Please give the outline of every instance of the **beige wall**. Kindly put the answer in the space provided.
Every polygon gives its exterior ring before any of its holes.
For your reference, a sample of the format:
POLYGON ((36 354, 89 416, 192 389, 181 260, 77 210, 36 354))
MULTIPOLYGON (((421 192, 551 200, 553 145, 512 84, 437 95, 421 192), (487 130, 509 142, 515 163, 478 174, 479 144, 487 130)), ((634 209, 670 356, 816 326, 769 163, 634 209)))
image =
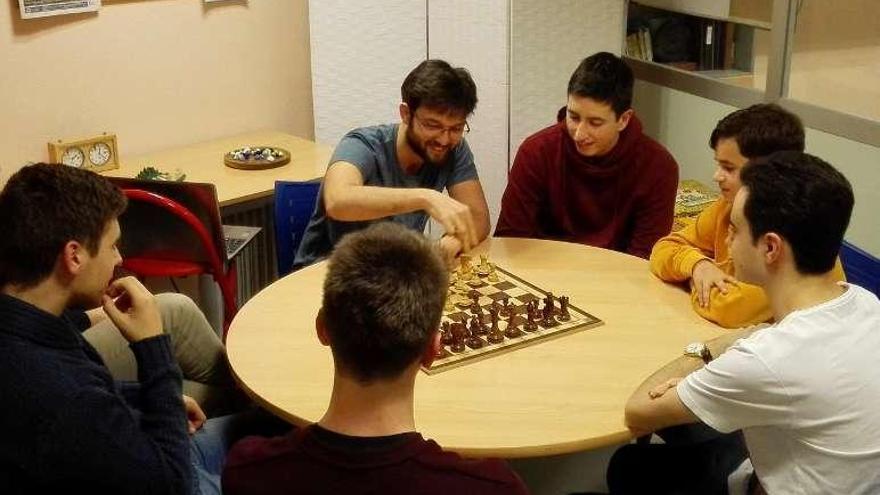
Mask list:
MULTIPOLYGON (((714 166, 712 150, 708 146, 708 137, 719 119, 736 109, 735 107, 643 81, 637 81, 634 97, 634 107, 644 123, 646 132, 668 147, 680 166, 681 179, 696 179, 711 185, 714 166)), ((877 227, 877 212, 880 207, 880 175, 876 166, 880 161, 880 149, 813 129, 808 128, 806 135, 806 151, 824 159, 844 173, 853 186, 856 202, 849 229, 846 236, 847 240, 876 256, 880 256, 880 231, 877 227)))
POLYGON ((0 183, 27 161, 47 160, 46 142, 52 139, 94 136, 104 131, 117 133, 121 157, 258 129, 276 129, 311 138, 313 133, 307 0, 234 0, 206 5, 201 0, 105 0, 100 12, 22 21, 15 0, 0 4, 0 183))

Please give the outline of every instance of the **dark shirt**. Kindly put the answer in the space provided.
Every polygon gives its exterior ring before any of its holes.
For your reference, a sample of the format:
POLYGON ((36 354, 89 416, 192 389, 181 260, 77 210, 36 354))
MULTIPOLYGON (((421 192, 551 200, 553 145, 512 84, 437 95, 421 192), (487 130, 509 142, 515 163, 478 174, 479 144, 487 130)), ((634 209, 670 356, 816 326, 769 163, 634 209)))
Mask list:
POLYGON ((465 459, 455 453, 445 452, 433 440, 426 440, 417 432, 381 437, 353 437, 332 432, 317 425, 312 425, 284 436, 272 438, 249 437, 236 444, 229 453, 223 475, 223 491, 227 495, 310 494, 417 494, 423 495, 476 494, 527 494, 527 488, 505 462, 496 459, 480 460, 465 459))
POLYGON ((517 152, 501 202, 501 209, 495 235, 547 239, 575 242, 624 252, 644 258, 648 257, 655 242, 671 230, 678 181, 678 164, 664 147, 643 133, 640 121, 634 115, 612 150, 602 157, 583 157, 566 130, 564 107, 558 115, 558 122, 527 138, 517 152))
POLYGON ((138 383, 115 383, 95 350, 79 334, 88 327, 88 319, 83 312, 69 312, 59 318, 16 298, 0 294, 0 426, 3 438, 0 442, 0 493, 6 495, 22 493, 188 494, 193 484, 186 419, 181 399, 181 375, 173 358, 169 337, 164 335, 146 339, 131 345, 138 364, 138 383))

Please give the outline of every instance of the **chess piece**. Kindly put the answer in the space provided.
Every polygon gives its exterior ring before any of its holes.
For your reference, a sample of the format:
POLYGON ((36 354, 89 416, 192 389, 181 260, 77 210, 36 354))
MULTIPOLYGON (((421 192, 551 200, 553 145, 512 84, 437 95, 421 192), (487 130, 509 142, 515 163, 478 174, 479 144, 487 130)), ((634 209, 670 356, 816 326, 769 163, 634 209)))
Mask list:
POLYGON ((500 315, 505 316, 510 316, 512 311, 512 306, 510 305, 509 296, 505 295, 503 299, 501 304, 500 315))
POLYGON ((497 306, 493 300, 493 304, 488 308, 488 311, 490 316, 491 326, 491 331, 495 332, 499 331, 499 325, 498 327, 499 317, 499 311, 497 306))
POLYGON ((552 292, 548 292, 546 297, 544 299, 544 312, 548 311, 548 307, 551 315, 555 312, 554 307, 554 297, 552 292))
POLYGON ((460 258, 460 265, 458 274, 458 278, 466 282, 472 280, 474 277, 474 273, 473 268, 470 262, 470 256, 462 255, 460 258))
POLYGON ((477 316, 482 316, 482 311, 479 302, 481 295, 478 291, 472 291, 468 294, 471 300, 471 303, 469 308, 472 313, 477 316))
POLYGON ((480 254, 480 263, 478 266, 477 270, 480 275, 487 275, 491 272, 491 268, 488 262, 488 257, 484 254, 480 254))
POLYGON ((440 324, 440 343, 444 345, 448 345, 452 343, 452 335, 449 331, 449 321, 445 321, 440 324))
POLYGON ((454 290, 458 292, 459 293, 467 293, 470 289, 466 284, 466 282, 460 278, 457 278, 454 285, 454 290))
POLYGON ((513 338, 521 336, 523 333, 518 327, 515 323, 515 316, 512 316, 510 320, 504 333, 505 336, 509 338, 513 338))
POLYGON ((536 309, 530 302, 527 306, 527 317, 526 322, 524 326, 524 330, 528 332, 532 332, 537 331, 538 327, 536 322, 538 318, 536 309))
POLYGON ((451 327, 451 332, 453 341, 450 350, 455 353, 459 353, 465 351, 465 341, 467 337, 467 329, 463 323, 453 323, 451 327))
POLYGON ((561 321, 567 321, 571 320, 571 316, 568 309, 569 303, 569 296, 560 296, 559 300, 560 302, 560 316, 557 318, 561 321))
POLYGON ((550 328, 555 326, 559 323, 553 318, 553 307, 551 306, 549 307, 545 306, 542 311, 542 315, 543 317, 540 323, 541 326, 545 328, 550 328))
POLYGON ((469 323, 469 329, 472 336, 480 335, 484 335, 488 332, 485 327, 481 321, 481 318, 475 315, 476 316, 472 317, 469 323))
POLYGON ((504 335, 497 326, 488 334, 487 341, 491 344, 498 344, 504 341, 504 335))
POLYGON ((489 271, 487 279, 490 283, 495 283, 499 282, 499 278, 494 264, 490 263, 489 264, 489 271))
POLYGON ((453 341, 453 337, 450 328, 450 323, 447 321, 443 321, 441 325, 441 344, 446 345, 450 345, 453 341))
POLYGON ((478 337, 473 335, 466 340, 466 345, 472 349, 478 349, 484 346, 484 341, 478 337))

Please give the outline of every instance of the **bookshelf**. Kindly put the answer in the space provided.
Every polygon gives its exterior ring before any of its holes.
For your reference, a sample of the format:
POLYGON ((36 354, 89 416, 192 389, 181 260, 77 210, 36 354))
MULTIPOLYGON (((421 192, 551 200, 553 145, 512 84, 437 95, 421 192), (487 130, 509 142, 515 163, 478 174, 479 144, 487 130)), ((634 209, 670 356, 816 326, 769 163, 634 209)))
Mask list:
POLYGON ((624 53, 627 57, 697 74, 701 76, 746 88, 764 89, 766 60, 770 42, 770 12, 764 7, 768 3, 751 0, 732 0, 728 3, 717 0, 710 2, 698 0, 639 0, 628 3, 624 53))

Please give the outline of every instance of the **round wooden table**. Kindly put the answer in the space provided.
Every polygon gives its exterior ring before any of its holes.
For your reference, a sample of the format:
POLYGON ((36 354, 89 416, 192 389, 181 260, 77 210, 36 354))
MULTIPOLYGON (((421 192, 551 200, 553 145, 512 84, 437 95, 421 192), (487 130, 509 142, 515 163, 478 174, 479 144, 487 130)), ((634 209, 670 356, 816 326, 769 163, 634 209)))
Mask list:
MULTIPOLYGON (((605 324, 430 376, 420 371, 416 382, 415 415, 417 429, 447 449, 469 456, 528 457, 561 454, 622 443, 632 438, 623 423, 624 404, 633 391, 647 376, 681 354, 687 342, 717 337, 722 329, 699 318, 690 307, 688 294, 678 287, 661 282, 650 273, 646 260, 608 250, 568 243, 528 239, 498 238, 483 242, 472 254, 489 253, 490 260, 521 278, 557 295, 570 295, 571 304, 603 320, 605 324)), ((262 406, 296 425, 304 425, 319 420, 327 408, 332 387, 333 365, 330 349, 319 344, 313 322, 320 306, 326 264, 321 262, 276 281, 245 304, 232 322, 227 343, 230 365, 241 386, 262 406)))

